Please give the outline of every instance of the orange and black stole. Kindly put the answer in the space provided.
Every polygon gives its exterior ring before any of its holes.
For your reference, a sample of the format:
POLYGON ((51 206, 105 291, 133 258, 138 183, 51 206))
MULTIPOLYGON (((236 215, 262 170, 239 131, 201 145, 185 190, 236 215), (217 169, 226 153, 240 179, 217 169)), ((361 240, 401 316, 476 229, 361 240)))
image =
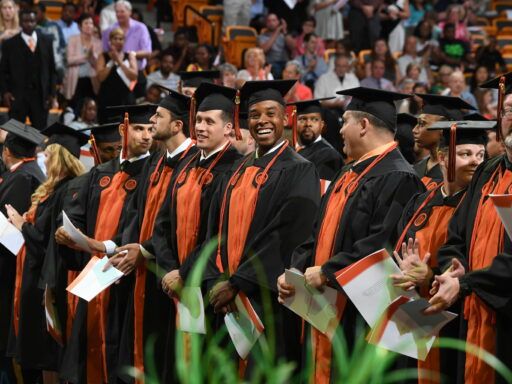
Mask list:
MULTIPOLYGON (((230 276, 234 274, 238 268, 242 257, 245 246, 248 233, 253 220, 260 190, 268 179, 268 172, 289 145, 287 140, 275 154, 264 169, 256 166, 249 166, 245 167, 252 156, 249 156, 242 162, 231 177, 223 194, 219 222, 218 243, 216 261, 216 265, 221 273, 226 272, 225 267, 222 262, 221 249, 224 222, 227 212, 227 240, 227 257, 228 265, 227 271, 230 276)), ((239 373, 242 378, 244 374, 247 362, 241 360, 239 366, 239 373)))
MULTIPOLYGON (((18 333, 20 316, 20 310, 21 288, 23 276, 23 271, 25 263, 26 257, 26 245, 24 244, 20 250, 17 255, 16 264, 16 272, 14 289, 13 304, 13 318, 14 334, 17 338, 18 333)), ((36 217, 37 204, 33 204, 27 213, 26 218, 27 223, 34 224, 36 217)), ((44 201, 44 199, 41 199, 40 202, 44 201)))
MULTIPOLYGON (((490 265, 497 254, 503 251, 505 233, 502 223, 488 194, 512 194, 512 172, 500 165, 495 171, 487 183, 483 186, 472 233, 469 252, 469 270, 475 270, 486 268, 490 265)), ((464 304, 464 316, 467 321, 467 332, 466 341, 494 354, 496 345, 495 312, 473 292, 470 296, 466 297, 464 304)), ((465 384, 494 383, 495 379, 495 373, 493 369, 477 356, 466 354, 465 371, 465 384)))
MULTIPOLYGON (((108 380, 107 371, 106 348, 106 326, 108 317, 109 289, 107 289, 88 303, 87 318, 87 381, 90 383, 106 383, 108 380)), ((95 225, 94 238, 98 240, 111 239, 116 235, 124 204, 127 195, 127 191, 131 191, 136 187, 137 183, 136 179, 131 179, 127 172, 120 170, 114 174, 112 178, 109 176, 104 176, 99 180, 99 184, 103 189, 100 196, 97 217, 95 225)), ((102 255, 95 255, 101 258, 102 255)))
MULTIPOLYGON (((331 189, 331 193, 326 197, 328 199, 316 241, 316 245, 314 263, 315 266, 321 266, 327 262, 334 252, 335 239, 340 235, 341 228, 339 227, 347 201, 357 189, 360 180, 378 164, 384 158, 398 146, 394 142, 378 148, 362 157, 358 162, 377 156, 362 173, 358 174, 351 170, 344 173, 335 183, 331 189)), ((316 384, 326 384, 330 382, 331 370, 332 346, 328 337, 312 327, 312 353, 314 361, 314 367, 310 381, 316 384)), ((339 294, 337 302, 338 318, 340 322, 342 317, 346 303, 346 296, 339 294)))
MULTIPOLYGON (((164 154, 159 161, 155 169, 149 179, 143 218, 140 231, 139 242, 142 243, 150 238, 152 235, 157 215, 164 200, 173 174, 173 168, 165 165, 167 156, 164 154)), ((145 289, 147 269, 146 268, 146 260, 137 267, 134 291, 134 365, 140 372, 144 372, 144 353, 143 349, 144 345, 143 322, 145 299, 145 289)), ((180 160, 186 156, 192 146, 191 144, 180 156, 180 160)), ((145 381, 136 379, 136 383, 142 383, 145 381)))
MULTIPOLYGON (((439 183, 432 188, 425 199, 414 213, 408 222, 395 246, 395 251, 400 253, 402 243, 409 241, 406 237, 409 230, 413 230, 415 238, 420 241, 420 258, 423 259, 426 253, 430 252, 431 256, 429 263, 430 268, 437 267, 437 253, 440 247, 446 242, 449 222, 457 207, 446 205, 431 207, 427 214, 424 210, 428 205, 440 191, 443 183, 439 183)), ((434 346, 430 351, 425 361, 418 360, 418 384, 431 384, 440 383, 440 352, 438 348, 434 346)), ((427 288, 422 288, 419 293, 427 299, 430 298, 427 288)))

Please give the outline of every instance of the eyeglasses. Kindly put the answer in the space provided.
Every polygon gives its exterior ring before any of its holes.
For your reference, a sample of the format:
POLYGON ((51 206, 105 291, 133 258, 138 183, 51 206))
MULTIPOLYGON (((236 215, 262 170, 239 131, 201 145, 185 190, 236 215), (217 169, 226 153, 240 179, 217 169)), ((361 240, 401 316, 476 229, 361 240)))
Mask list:
POLYGON ((512 117, 512 108, 506 108, 501 111, 501 117, 505 117, 509 118, 512 117))

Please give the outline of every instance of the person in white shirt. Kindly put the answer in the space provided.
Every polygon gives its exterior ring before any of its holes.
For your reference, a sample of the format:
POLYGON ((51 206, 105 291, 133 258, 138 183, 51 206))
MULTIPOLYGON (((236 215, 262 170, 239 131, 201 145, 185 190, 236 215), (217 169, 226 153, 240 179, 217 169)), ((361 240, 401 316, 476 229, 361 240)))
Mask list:
POLYGON ((160 56, 160 69, 151 73, 147 77, 147 84, 146 88, 149 89, 151 85, 155 83, 164 86, 169 89, 177 91, 180 78, 177 74, 173 73, 174 63, 174 59, 171 53, 163 51, 160 56))

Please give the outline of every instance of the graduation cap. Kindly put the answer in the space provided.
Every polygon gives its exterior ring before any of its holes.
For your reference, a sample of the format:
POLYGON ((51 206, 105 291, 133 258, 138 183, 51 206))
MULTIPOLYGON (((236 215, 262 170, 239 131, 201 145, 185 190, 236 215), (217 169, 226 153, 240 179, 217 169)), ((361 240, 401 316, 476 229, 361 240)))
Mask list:
POLYGON ((90 137, 89 141, 91 148, 93 157, 96 165, 102 164, 98 149, 97 147, 97 143, 112 143, 117 142, 121 140, 121 136, 119 132, 119 127, 120 123, 110 123, 81 129, 78 131, 85 131, 90 130, 90 137))
POLYGON ((181 79, 181 87, 190 87, 197 88, 203 83, 213 83, 215 79, 220 78, 220 71, 214 70, 210 70, 206 71, 201 71, 179 72, 178 74, 181 79))
POLYGON ((414 128, 414 127, 417 123, 418 118, 415 116, 411 114, 407 113, 400 113, 398 114, 397 115, 397 125, 406 125, 411 127, 411 129, 414 128))
POLYGON ((451 121, 458 121, 463 120, 463 113, 460 109, 473 110, 476 108, 469 104, 459 97, 446 96, 426 94, 415 94, 424 101, 422 113, 442 116, 451 121))
POLYGON ((160 102, 158 106, 164 108, 168 110, 173 114, 181 117, 188 114, 190 107, 190 102, 191 98, 164 86, 159 84, 155 84, 159 87, 167 93, 167 94, 160 102))
POLYGON ((382 121, 392 132, 396 132, 396 127, 397 113, 394 101, 405 99, 411 97, 411 95, 375 89, 363 87, 355 87, 357 88, 348 89, 336 92, 340 95, 353 96, 345 111, 357 111, 369 113, 382 121))
POLYGON ((489 119, 477 112, 474 112, 464 115, 463 119, 465 120, 472 121, 492 121, 489 119))
POLYGON ((81 132, 59 122, 56 122, 41 132, 48 136, 48 140, 45 142, 46 146, 53 144, 58 144, 65 148, 74 156, 78 159, 80 158, 80 151, 81 147, 87 143, 89 136, 81 132))
POLYGON ((444 143, 448 143, 449 150, 448 181, 450 182, 454 181, 455 175, 455 149, 456 145, 467 144, 480 144, 485 145, 487 138, 486 131, 495 128, 497 121, 473 121, 465 120, 463 121, 440 121, 433 124, 426 129, 431 130, 443 130, 444 143))
POLYGON ((487 88, 498 89, 497 114, 496 137, 497 141, 502 141, 501 123, 502 125, 502 112, 505 95, 512 93, 512 72, 508 72, 482 84, 478 87, 483 88, 487 88))
POLYGON ((214 110, 221 110, 234 117, 235 132, 237 140, 241 140, 241 135, 239 131, 239 126, 238 122, 239 118, 239 106, 240 102, 239 93, 236 89, 210 83, 202 83, 195 91, 190 103, 189 128, 191 133, 191 137, 195 140, 195 118, 196 112, 202 112, 214 110))
POLYGON ((295 105, 297 109, 297 115, 300 115, 314 113, 322 113, 322 107, 320 102, 326 100, 330 100, 335 98, 333 97, 326 97, 324 98, 320 98, 303 101, 293 102, 286 105, 295 105))
POLYGON ((10 119, 5 123, 0 126, 0 128, 8 132, 4 145, 12 151, 16 155, 22 157, 32 157, 37 146, 43 143, 46 137, 40 133, 37 129, 20 122, 14 119, 10 119))
POLYGON ((248 121, 248 112, 246 111, 240 111, 239 114, 239 128, 242 129, 249 130, 248 121))
POLYGON ((417 123, 417 117, 411 114, 407 113, 399 113, 397 116, 397 120, 395 136, 395 140, 398 141, 398 145, 401 152, 408 162, 413 163, 415 159, 413 147, 414 147, 414 137, 412 131, 417 123))

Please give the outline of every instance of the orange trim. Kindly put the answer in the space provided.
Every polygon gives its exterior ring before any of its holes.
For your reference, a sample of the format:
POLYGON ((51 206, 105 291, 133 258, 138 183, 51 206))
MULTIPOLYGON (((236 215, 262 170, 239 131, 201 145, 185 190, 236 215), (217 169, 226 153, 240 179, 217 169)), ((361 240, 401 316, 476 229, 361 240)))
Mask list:
POLYGON ((398 310, 400 306, 410 301, 410 298, 404 296, 400 296, 399 298, 390 304, 381 316, 376 324, 377 324, 373 331, 368 335, 368 342, 373 344, 377 344, 381 339, 384 334, 386 328, 388 324, 393 316, 398 310))
POLYGON ((247 296, 241 290, 238 294, 238 295, 251 320, 258 332, 263 333, 264 331, 264 326, 259 317, 255 311, 247 296))
POLYGON ((495 206, 503 208, 508 208, 512 207, 512 195, 508 194, 504 195, 496 195, 490 196, 490 198, 493 202, 495 206))
POLYGON ((378 263, 386 259, 390 258, 389 254, 384 248, 366 257, 346 268, 342 269, 335 274, 337 282, 342 286, 347 285, 351 281, 357 277, 363 272, 378 263))

